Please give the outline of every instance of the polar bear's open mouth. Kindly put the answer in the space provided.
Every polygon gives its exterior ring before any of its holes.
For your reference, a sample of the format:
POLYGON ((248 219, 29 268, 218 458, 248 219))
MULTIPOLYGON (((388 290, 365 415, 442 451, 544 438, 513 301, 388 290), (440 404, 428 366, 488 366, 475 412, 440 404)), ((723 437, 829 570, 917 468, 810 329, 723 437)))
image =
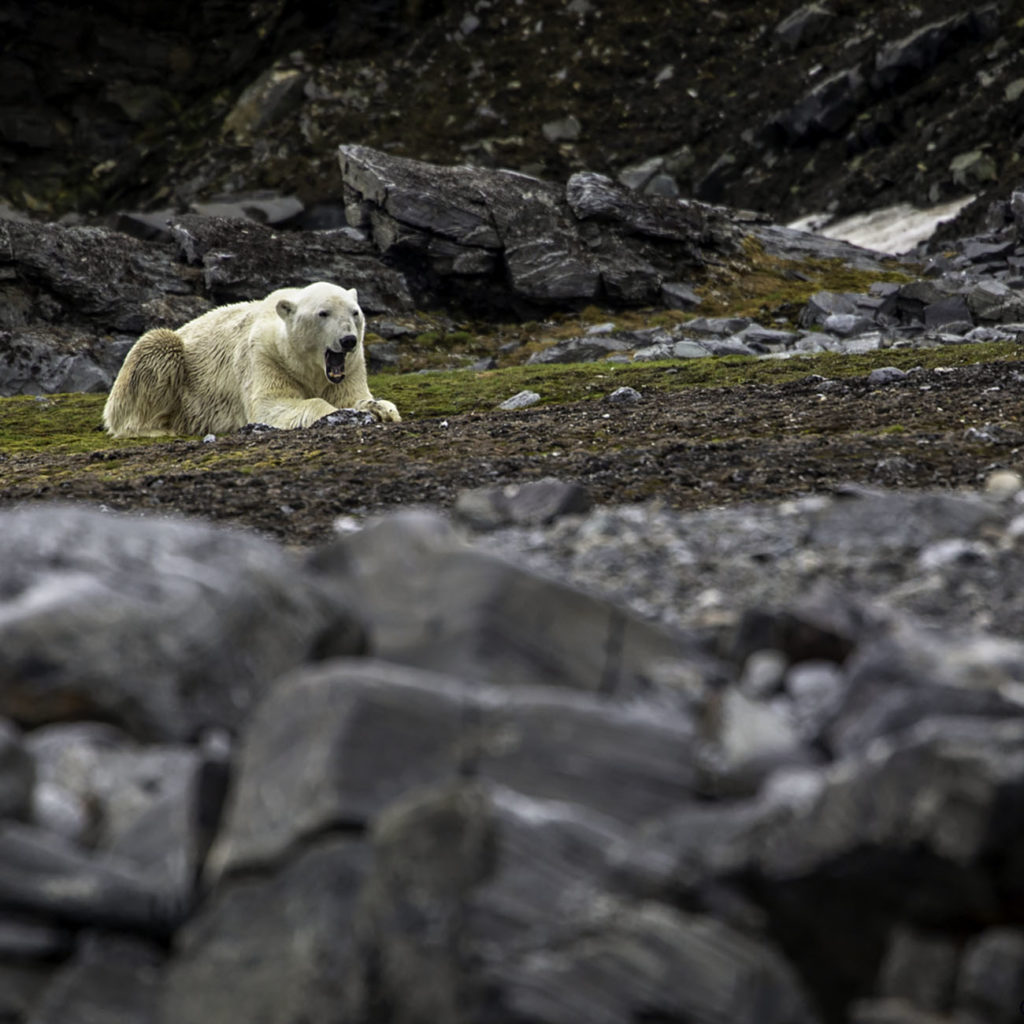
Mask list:
POLYGON ((346 353, 342 352, 336 352, 329 349, 325 351, 325 372, 328 379, 333 383, 337 384, 344 380, 345 376, 345 371, 344 373, 346 353))

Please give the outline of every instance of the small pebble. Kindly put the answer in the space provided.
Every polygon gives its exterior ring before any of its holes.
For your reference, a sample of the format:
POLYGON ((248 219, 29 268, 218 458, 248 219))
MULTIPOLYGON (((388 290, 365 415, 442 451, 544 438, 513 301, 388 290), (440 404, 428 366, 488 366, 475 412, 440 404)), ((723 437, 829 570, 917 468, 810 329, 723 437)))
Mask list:
POLYGON ((528 407, 535 404, 540 401, 540 394, 529 390, 525 390, 518 393, 500 404, 498 408, 504 410, 516 410, 528 407))
POLYGON ((769 648, 752 651, 744 663, 739 684, 741 691, 746 695, 754 699, 764 699, 780 690, 788 665, 788 659, 782 651, 769 648))
POLYGON ((985 482, 984 487, 985 492, 995 497, 1009 497, 1015 494, 1024 487, 1024 477, 1014 470, 1000 469, 990 473, 985 482))
POLYGON ((874 384, 880 384, 889 383, 904 379, 908 376, 906 372, 896 367, 889 366, 887 367, 880 367, 873 370, 868 374, 868 382, 874 384))

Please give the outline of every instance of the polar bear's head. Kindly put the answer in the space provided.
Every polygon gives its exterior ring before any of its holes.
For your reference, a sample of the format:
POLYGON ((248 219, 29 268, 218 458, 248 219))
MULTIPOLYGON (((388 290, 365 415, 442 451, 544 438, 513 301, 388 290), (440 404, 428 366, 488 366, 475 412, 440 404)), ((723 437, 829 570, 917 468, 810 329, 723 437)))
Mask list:
POLYGON ((345 289, 327 282, 317 282, 280 299, 276 305, 277 312, 286 325, 289 350, 304 360, 319 362, 328 380, 334 384, 341 383, 345 378, 347 358, 361 357, 365 325, 365 319, 359 306, 355 289, 345 289))

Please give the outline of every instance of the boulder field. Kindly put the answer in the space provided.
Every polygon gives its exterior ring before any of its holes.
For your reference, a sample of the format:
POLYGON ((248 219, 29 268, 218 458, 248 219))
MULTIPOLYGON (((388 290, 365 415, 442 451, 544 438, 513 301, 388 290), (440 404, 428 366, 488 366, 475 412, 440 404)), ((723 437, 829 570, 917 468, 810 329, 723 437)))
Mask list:
POLYGON ((550 480, 501 491, 465 492, 449 517, 424 509, 387 514, 306 552, 194 520, 132 516, 52 503, 0 511, 0 1018, 13 1024, 348 1021, 557 1022, 642 1020, 928 1024, 1015 1020, 1024 982, 1024 641, 1024 487, 1004 472, 982 493, 866 491, 692 513, 645 506, 592 507, 579 487, 550 480))

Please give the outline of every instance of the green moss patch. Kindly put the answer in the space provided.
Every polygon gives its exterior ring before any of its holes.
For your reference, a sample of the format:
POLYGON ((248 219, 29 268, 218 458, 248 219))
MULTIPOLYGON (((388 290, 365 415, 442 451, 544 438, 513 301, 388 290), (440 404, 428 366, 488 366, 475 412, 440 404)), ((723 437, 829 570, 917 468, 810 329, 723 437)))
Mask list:
POLYGON ((152 443, 152 439, 114 440, 101 428, 101 417, 106 395, 76 393, 42 396, 17 396, 0 399, 0 453, 9 454, 44 451, 78 453, 152 443))
POLYGON ((782 323, 793 323, 812 295, 820 291, 867 293, 873 283, 880 281, 906 283, 913 280, 907 265, 897 260, 883 262, 881 270, 856 269, 837 259, 790 259, 767 253, 759 240, 749 237, 744 242, 741 255, 711 269, 698 291, 705 297, 698 311, 703 315, 748 316, 775 327, 782 323))
MULTIPOLYGON (((379 375, 370 382, 376 396, 396 402, 405 420, 456 415, 491 410, 521 390, 533 390, 541 396, 541 405, 568 404, 601 398, 620 386, 630 386, 642 392, 673 391, 696 387, 722 387, 749 384, 778 384, 799 380, 813 374, 834 378, 860 377, 879 366, 895 366, 905 370, 1021 359, 1024 347, 1011 341, 917 349, 885 349, 858 355, 825 353, 778 359, 734 356, 638 363, 593 363, 510 366, 487 371, 455 370, 379 375)), ((0 399, 0 455, 13 456, 41 453, 91 455, 91 461, 111 463, 117 451, 145 445, 157 449, 180 440, 171 438, 113 439, 99 427, 106 395, 68 394, 47 396, 18 396, 0 399)), ((228 465, 238 469, 247 457, 244 451, 223 452, 203 446, 186 455, 189 470, 228 465)))
POLYGON ((395 402, 406 419, 490 410, 521 390, 533 390, 541 396, 541 404, 563 404, 603 397, 619 386, 629 386, 639 390, 679 390, 690 387, 722 387, 754 383, 775 384, 798 380, 812 374, 835 378, 862 376, 880 366, 893 366, 906 370, 919 366, 929 368, 1020 358, 1023 347, 1011 342, 940 346, 929 349, 885 349, 858 355, 825 353, 778 359, 734 356, 638 363, 597 363, 515 366, 486 371, 461 370, 379 377, 374 382, 375 394, 395 402))

